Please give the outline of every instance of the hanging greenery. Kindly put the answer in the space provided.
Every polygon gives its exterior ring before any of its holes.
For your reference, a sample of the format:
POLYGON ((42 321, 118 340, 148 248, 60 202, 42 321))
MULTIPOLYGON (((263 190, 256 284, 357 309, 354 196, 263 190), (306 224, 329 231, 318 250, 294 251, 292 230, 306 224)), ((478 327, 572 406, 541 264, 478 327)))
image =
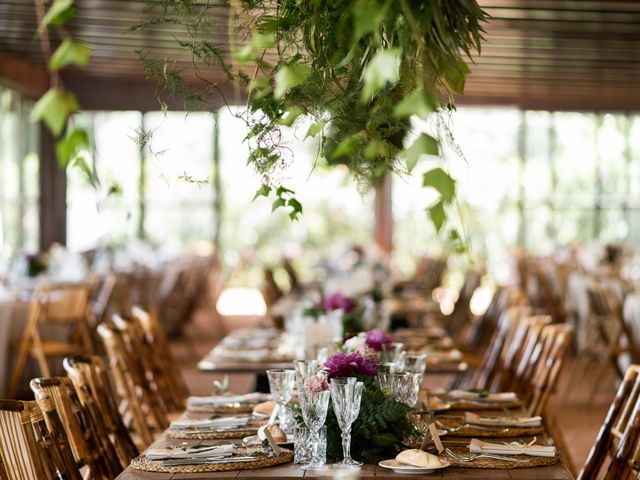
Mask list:
MULTIPOLYGON (((462 93, 469 69, 466 63, 474 50, 479 52, 486 15, 474 0, 273 0, 238 0, 227 2, 195 0, 146 0, 146 20, 132 28, 143 29, 164 23, 182 28, 184 35, 177 41, 191 58, 192 70, 184 71, 176 67, 175 58, 152 59, 145 50, 139 52, 150 75, 160 79, 160 86, 169 97, 182 96, 188 108, 206 108, 213 93, 223 95, 219 83, 208 76, 212 70, 223 72, 225 82, 232 82, 247 95, 246 110, 239 114, 248 124, 249 162, 261 176, 263 185, 256 195, 275 195, 274 208, 289 207, 292 220, 303 210, 294 192, 281 185, 279 173, 291 159, 282 140, 281 128, 298 122, 301 117, 311 118, 312 122, 304 138, 319 138, 319 157, 329 165, 345 164, 364 188, 377 184, 385 174, 411 172, 422 155, 439 155, 439 140, 426 133, 411 135, 411 116, 424 118, 453 109, 453 94, 462 93), (229 52, 212 34, 227 28, 229 52)), ((455 198, 455 182, 443 167, 425 173, 424 185, 439 191, 439 200, 429 208, 429 215, 438 231, 446 220, 446 208, 455 198)))

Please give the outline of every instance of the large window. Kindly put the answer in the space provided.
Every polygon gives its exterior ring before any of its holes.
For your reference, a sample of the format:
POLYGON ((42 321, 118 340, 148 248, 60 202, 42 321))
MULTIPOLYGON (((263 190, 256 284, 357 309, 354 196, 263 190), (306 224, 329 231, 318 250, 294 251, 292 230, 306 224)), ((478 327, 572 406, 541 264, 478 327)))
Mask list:
POLYGON ((29 120, 31 103, 23 99, 13 91, 0 88, 0 265, 6 264, 7 259, 21 250, 33 252, 37 250, 39 229, 38 218, 38 203, 39 193, 37 143, 37 129, 29 120))

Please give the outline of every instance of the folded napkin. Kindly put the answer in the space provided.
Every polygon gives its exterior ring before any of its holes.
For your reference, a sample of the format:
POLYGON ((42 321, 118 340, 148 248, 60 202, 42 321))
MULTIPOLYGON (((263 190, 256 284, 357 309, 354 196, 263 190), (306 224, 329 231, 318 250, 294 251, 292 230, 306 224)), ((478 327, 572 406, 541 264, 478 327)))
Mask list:
POLYGON ((533 442, 527 445, 519 444, 515 442, 505 444, 484 442, 484 441, 477 439, 472 439, 469 445, 469 449, 470 453, 481 454, 512 455, 522 455, 546 457, 556 457, 556 450, 555 446, 541 446, 533 444, 533 442))
POLYGON ((171 422, 170 427, 171 430, 189 429, 224 429, 244 426, 248 423, 249 419, 248 417, 222 417, 224 418, 204 419, 200 419, 182 418, 171 422))
POLYGON ((541 427, 542 417, 538 416, 532 417, 516 416, 512 417, 504 416, 481 416, 471 412, 465 412, 465 423, 483 426, 517 427, 541 427))
POLYGON ((473 401, 496 402, 502 402, 506 403, 515 402, 518 400, 516 393, 512 392, 490 393, 483 395, 479 393, 461 390, 453 390, 447 393, 448 397, 453 400, 468 400, 473 401))
POLYGON ((232 456, 234 448, 234 445, 230 444, 223 444, 225 445, 209 446, 196 446, 185 448, 171 448, 167 447, 163 448, 148 448, 145 454, 147 458, 153 460, 182 459, 204 457, 210 458, 211 457, 222 458, 232 456))
POLYGON ((232 404, 236 403, 245 404, 256 404, 264 401, 265 394, 259 393, 250 393, 242 395, 225 395, 203 396, 190 396, 187 403, 189 407, 200 406, 209 406, 207 405, 215 406, 232 404))
POLYGON ((268 349, 262 349, 242 350, 219 348, 221 349, 214 349, 214 356, 226 360, 242 360, 258 362, 267 359, 271 355, 271 351, 268 349))

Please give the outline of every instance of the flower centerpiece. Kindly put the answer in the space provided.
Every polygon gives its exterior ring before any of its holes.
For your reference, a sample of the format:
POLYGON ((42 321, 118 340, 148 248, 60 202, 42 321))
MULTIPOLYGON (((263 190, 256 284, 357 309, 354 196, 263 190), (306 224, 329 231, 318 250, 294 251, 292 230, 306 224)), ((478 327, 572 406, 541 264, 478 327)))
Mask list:
POLYGON ((364 306, 353 297, 345 295, 338 291, 323 298, 312 306, 304 309, 304 315, 313 318, 317 320, 323 316, 331 314, 340 314, 342 318, 343 333, 357 333, 363 330, 363 322, 364 306))
MULTIPOLYGON (((356 351, 344 353, 336 353, 323 365, 327 379, 355 377, 366 385, 362 397, 359 416, 352 426, 351 451, 354 459, 370 463, 376 463, 382 459, 395 455, 394 451, 400 449, 401 441, 415 435, 415 428, 409 416, 413 409, 398 401, 380 389, 376 377, 378 372, 377 359, 370 354, 376 351, 374 347, 386 341, 379 333, 368 332, 364 337, 364 346, 356 351), (368 336, 370 345, 366 344, 368 336)), ((341 432, 331 404, 329 410, 326 421, 327 431, 327 457, 333 459, 342 458, 341 432)))
POLYGON ((391 345, 392 339, 381 330, 369 330, 371 331, 361 333, 357 335, 347 335, 341 348, 347 352, 358 352, 363 356, 376 362, 380 360, 380 353, 383 349, 383 345, 391 345))

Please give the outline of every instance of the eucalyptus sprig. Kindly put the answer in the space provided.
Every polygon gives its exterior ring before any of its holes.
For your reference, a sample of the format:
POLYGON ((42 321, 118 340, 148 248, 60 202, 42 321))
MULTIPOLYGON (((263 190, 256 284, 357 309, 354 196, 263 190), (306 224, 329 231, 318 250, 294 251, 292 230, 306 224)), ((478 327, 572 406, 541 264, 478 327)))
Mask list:
MULTIPOLYGON (((149 75, 159 78, 162 89, 171 96, 182 96, 189 107, 206 108, 213 94, 220 94, 225 103, 230 103, 220 88, 220 82, 231 82, 238 86, 247 100, 246 109, 239 114, 248 126, 249 160, 263 180, 262 193, 276 193, 275 206, 289 206, 293 195, 283 202, 278 194, 280 185, 278 172, 287 166, 288 152, 283 144, 281 128, 298 122, 301 117, 310 118, 312 123, 304 138, 318 138, 320 157, 329 165, 345 164, 364 188, 377 184, 385 174, 410 172, 423 155, 440 155, 440 141, 427 133, 412 136, 410 119, 414 116, 426 119, 432 115, 453 109, 453 96, 463 92, 471 53, 480 49, 486 15, 474 0, 308 0, 237 0, 230 2, 191 0, 145 0, 146 19, 132 28, 143 29, 168 23, 181 30, 175 39, 191 58, 191 70, 182 71, 176 67, 175 59, 153 59, 141 51, 149 75), (228 41, 222 46, 215 35, 224 29, 228 30, 228 41), (210 77, 212 71, 218 71, 219 78, 210 77), (218 18, 226 19, 226 25, 219 22, 218 18)), ((455 198, 455 182, 443 167, 425 175, 424 185, 438 190, 441 199, 429 208, 429 215, 439 231, 446 220, 446 208, 455 198)))

